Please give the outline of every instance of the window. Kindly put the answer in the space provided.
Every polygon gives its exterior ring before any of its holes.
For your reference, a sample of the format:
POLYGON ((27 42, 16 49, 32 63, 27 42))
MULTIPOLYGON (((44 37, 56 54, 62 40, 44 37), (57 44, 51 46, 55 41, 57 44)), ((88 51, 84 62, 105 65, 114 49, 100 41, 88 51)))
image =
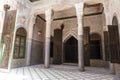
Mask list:
POLYGON ((25 54, 26 44, 26 33, 24 29, 22 28, 23 29, 18 29, 18 30, 16 34, 15 44, 14 49, 14 53, 13 57, 14 59, 25 58, 25 54))

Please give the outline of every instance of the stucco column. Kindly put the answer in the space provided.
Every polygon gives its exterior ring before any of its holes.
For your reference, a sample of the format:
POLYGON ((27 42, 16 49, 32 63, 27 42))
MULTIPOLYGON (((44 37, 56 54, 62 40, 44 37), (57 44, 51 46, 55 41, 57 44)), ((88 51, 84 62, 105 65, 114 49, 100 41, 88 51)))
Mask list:
POLYGON ((113 74, 115 74, 115 63, 113 63, 109 62, 110 73, 113 74))
POLYGON ((80 3, 79 3, 75 5, 76 9, 76 13, 78 22, 78 67, 80 71, 84 71, 84 58, 83 45, 83 28, 82 23, 83 11, 83 7, 84 3, 82 2, 80 3))
POLYGON ((30 19, 30 22, 28 23, 29 27, 29 29, 27 37, 27 48, 26 61, 26 65, 30 65, 31 51, 32 41, 33 27, 35 23, 36 19, 36 16, 34 15, 32 15, 30 19))
POLYGON ((51 8, 45 11, 46 25, 46 29, 45 42, 45 68, 49 68, 50 64, 49 66, 50 62, 50 41, 51 27, 51 12, 52 14, 51 8))

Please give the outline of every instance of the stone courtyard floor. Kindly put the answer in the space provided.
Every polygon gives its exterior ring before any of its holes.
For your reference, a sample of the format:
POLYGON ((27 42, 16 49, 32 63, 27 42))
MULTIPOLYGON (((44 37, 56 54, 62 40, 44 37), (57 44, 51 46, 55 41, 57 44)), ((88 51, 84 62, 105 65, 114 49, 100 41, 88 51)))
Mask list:
POLYGON ((77 66, 73 66, 59 65, 50 65, 52 66, 48 69, 46 69, 45 70, 44 65, 36 65, 34 66, 22 67, 20 68, 12 69, 10 73, 4 73, 0 72, 0 80, 120 80, 117 76, 113 75, 110 74, 108 70, 103 68, 88 67, 84 68, 87 70, 84 72, 82 72, 78 71, 77 66))

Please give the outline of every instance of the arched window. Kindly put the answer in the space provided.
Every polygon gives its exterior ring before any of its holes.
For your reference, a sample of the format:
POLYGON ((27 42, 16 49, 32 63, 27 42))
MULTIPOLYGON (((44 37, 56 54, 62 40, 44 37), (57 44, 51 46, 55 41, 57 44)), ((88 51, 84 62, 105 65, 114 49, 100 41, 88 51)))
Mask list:
POLYGON ((14 49, 14 53, 13 57, 14 59, 25 58, 25 54, 26 44, 26 38, 27 34, 25 29, 23 28, 19 28, 16 33, 16 36, 14 49))

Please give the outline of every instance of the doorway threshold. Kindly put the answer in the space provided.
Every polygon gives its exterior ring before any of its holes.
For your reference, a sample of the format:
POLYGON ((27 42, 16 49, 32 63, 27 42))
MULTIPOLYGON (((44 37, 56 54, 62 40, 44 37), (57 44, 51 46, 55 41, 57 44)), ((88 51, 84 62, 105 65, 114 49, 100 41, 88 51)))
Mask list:
POLYGON ((79 64, 77 63, 63 63, 63 65, 65 65, 76 66, 79 64))

